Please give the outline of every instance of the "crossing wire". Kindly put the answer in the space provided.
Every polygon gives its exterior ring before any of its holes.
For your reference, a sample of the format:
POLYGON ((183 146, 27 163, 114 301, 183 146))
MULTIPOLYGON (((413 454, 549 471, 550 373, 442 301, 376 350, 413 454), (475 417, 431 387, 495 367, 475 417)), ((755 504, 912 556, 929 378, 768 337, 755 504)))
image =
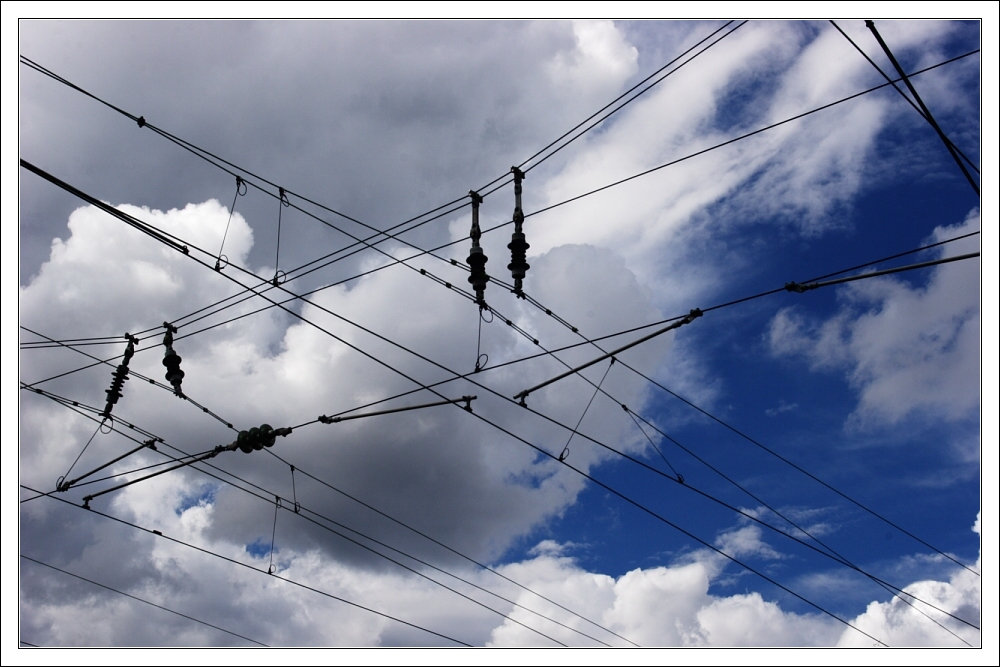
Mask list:
MULTIPOLYGON (((400 345, 397 343, 377 334, 366 328, 356 324, 352 322, 346 318, 324 308, 320 307, 322 311, 323 310, 343 320, 348 323, 353 325, 372 335, 393 345, 430 363, 440 366, 440 365, 427 358, 422 355, 417 354, 400 345)), ((756 298, 763 295, 772 294, 782 290, 770 290, 772 291, 765 292, 752 297, 748 297, 724 304, 717 306, 713 307, 713 309, 720 308, 726 306, 733 305, 750 299, 751 298, 756 298)), ((286 308, 282 307, 283 309, 306 322, 316 327, 332 336, 338 340, 344 341, 316 324, 311 322, 305 318, 298 314, 286 308)), ((429 387, 403 374, 406 378, 426 389, 429 387)), ((366 356, 373 358, 367 353, 366 353, 355 346, 348 344, 351 347, 360 352, 366 356)), ((396 369, 379 360, 374 359, 383 365, 388 367, 398 373, 400 372, 396 369)), ((240 269, 244 272, 253 275, 253 274, 248 271, 244 269, 240 269)), ((111 209, 109 212, 117 210, 112 207, 107 207, 111 209)), ((226 276, 235 282, 239 283, 232 278, 228 276, 226 276)), ((275 303, 272 299, 267 299, 273 303, 275 303)), ((303 299, 308 303, 312 303, 307 300, 303 299)), ((282 290, 287 291, 283 287, 282 290)), ((448 371, 454 373, 454 371, 448 371)), ((195 261, 200 261, 199 259, 195 261)), ((454 374, 459 375, 457 373, 454 374)), ((440 367, 444 368, 443 366, 440 367)))
MULTIPOLYGON (((665 164, 659 166, 641 173, 591 191, 564 201, 557 203, 533 213, 530 213, 525 216, 526 218, 539 213, 550 210, 558 206, 564 205, 576 200, 596 193, 639 177, 666 167, 680 162, 715 149, 749 137, 769 129, 779 126, 783 124, 800 118, 841 103, 862 95, 870 93, 889 85, 895 85, 896 81, 890 81, 881 85, 841 99, 832 103, 819 107, 807 112, 792 117, 771 125, 740 136, 725 142, 716 145, 707 149, 686 156, 665 164)), ((30 61, 22 56, 22 61, 41 72, 53 77, 67 84, 72 88, 79 90, 88 96, 93 98, 134 120, 139 120, 136 117, 122 110, 90 93, 85 91, 77 86, 66 81, 62 78, 30 61)), ((394 258, 390 264, 385 265, 358 275, 351 278, 340 281, 334 284, 341 284, 374 272, 383 268, 387 268, 396 264, 405 262, 416 258, 423 254, 431 253, 457 243, 462 242, 467 239, 459 239, 459 240, 451 242, 406 258, 400 259, 394 258)), ((947 60, 932 66, 917 71, 913 74, 919 74, 972 55, 980 51, 977 49, 956 57, 947 60)), ((306 199, 306 200, 328 210, 360 224, 365 224, 329 208, 306 199)), ((485 233, 497 229, 513 222, 513 220, 483 231, 485 233)), ((452 202, 436 209, 432 210, 432 212, 449 206, 452 202)), ((259 179, 275 187, 278 187, 265 179, 259 179)), ((228 164, 232 164, 213 155, 211 156, 228 164)), ((164 134, 176 140, 168 132, 164 134)), ((374 238, 380 234, 376 234, 368 239, 374 238)), ((410 220, 417 220, 420 216, 410 220)), ((390 235, 391 239, 397 237, 390 235)), ((182 140, 176 139, 181 142, 186 143, 182 140)), ((399 223, 398 227, 405 223, 399 223)), ((426 221, 418 224, 425 224, 426 221)), ((411 228, 403 231, 410 231, 411 228)), ((263 284, 269 281, 262 281, 263 284)), ((246 298, 253 298, 251 295, 246 298)), ((442 216, 436 216, 435 219, 442 216)), ((371 244, 373 248, 375 244, 371 244)), ((325 256, 329 257, 330 255, 325 256)))
MULTIPOLYGON (((185 454, 184 458, 189 460, 183 460, 175 458, 165 463, 178 463, 172 468, 164 469, 141 478, 131 480, 118 486, 107 489, 84 497, 84 507, 90 510, 89 501, 108 492, 117 490, 135 483, 143 481, 151 477, 173 471, 183 467, 191 466, 195 463, 204 462, 209 458, 213 457, 218 453, 218 448, 199 454, 185 454)), ((506 598, 498 595, 462 578, 447 572, 415 557, 388 546, 379 541, 364 535, 363 533, 358 533, 359 534, 376 543, 391 549, 408 557, 414 560, 458 579, 474 587, 484 591, 518 607, 524 609, 529 612, 547 619, 558 625, 565 627, 570 630, 578 633, 601 644, 608 645, 602 641, 559 622, 554 619, 545 617, 537 612, 506 598)), ((329 528, 328 526, 322 526, 344 539, 356 544, 418 575, 425 578, 428 578, 421 573, 399 562, 394 560, 383 554, 357 542, 357 541, 329 528)), ((529 630, 538 634, 538 631, 514 619, 510 618, 498 611, 487 606, 483 605, 479 602, 433 579, 429 580, 461 596, 495 613, 499 613, 512 622, 524 626, 529 630)), ((273 494, 275 509, 274 523, 273 532, 276 528, 277 514, 277 509, 283 506, 279 495, 273 494)), ((109 479, 114 477, 118 477, 154 467, 157 467, 164 464, 156 464, 128 472, 119 473, 108 478, 102 479, 109 479)), ((354 532, 358 532, 332 520, 306 508, 307 511, 330 522, 343 527, 354 532)), ((465 397, 462 399, 458 399, 445 401, 436 405, 444 403, 455 403, 464 400, 467 402, 475 397, 465 397)), ((42 497, 51 496, 51 492, 32 497, 21 501, 22 503, 42 497)), ((345 417, 326 418, 326 421, 332 422, 352 418, 349 416, 345 417)), ((358 417, 372 416, 372 414, 383 414, 391 411, 383 411, 379 413, 373 413, 362 415, 355 415, 358 417)), ((542 633, 539 634, 557 643, 562 644, 563 643, 542 633)), ((296 500, 295 505, 296 508, 295 513, 299 513, 299 510, 302 506, 296 500)), ((261 498, 263 497, 253 493, 241 487, 237 486, 239 489, 261 498)), ((269 565, 268 572, 272 573, 273 560, 271 565, 269 565)), ((272 534, 272 559, 273 557, 273 541, 274 537, 272 534)), ((405 408, 400 408, 404 410, 413 409, 413 406, 405 408)), ((322 417, 315 421, 325 421, 322 417)), ((42 394, 43 390, 35 390, 42 394)), ((104 480, 92 480, 95 482, 104 480)), ((60 491, 65 490, 60 487, 60 491)), ((419 408, 424 406, 415 406, 419 408)))
MULTIPOLYGON (((421 386, 425 389, 429 389, 443 398, 439 393, 410 377, 398 369, 384 361, 378 359, 354 345, 346 341, 316 324, 299 314, 286 308, 281 308, 310 325, 326 333, 330 336, 364 355, 389 368, 398 374, 411 381, 421 386)), ((447 368, 423 356, 409 350, 406 347, 377 334, 369 329, 352 322, 346 318, 314 303, 319 308, 352 325, 359 328, 367 333, 376 337, 428 362, 440 367, 445 370, 449 370, 447 368)), ((709 545, 713 550, 718 551, 750 571, 761 576, 766 580, 776 585, 792 594, 796 597, 805 601, 819 609, 845 623, 850 624, 811 601, 807 600, 799 594, 795 593, 786 587, 738 560, 738 559, 722 552, 713 546, 709 545)), ((629 503, 633 504, 644 509, 645 511, 650 513, 664 521, 669 525, 677 528, 686 535, 691 536, 689 532, 680 528, 675 524, 664 518, 633 500, 629 498, 620 492, 614 491, 615 494, 627 499, 629 503)), ((478 418, 487 422, 506 433, 514 435, 502 427, 491 422, 476 413, 472 413, 478 418)), ((190 254, 188 251, 185 254, 191 259, 207 266, 208 265, 190 254)), ((649 466, 633 458, 618 452, 622 455, 645 467, 649 468, 649 466)), ((545 452, 543 450, 525 440, 518 438, 533 448, 541 452, 545 452)), ((475 384, 492 393, 499 395, 498 393, 478 383, 472 382, 475 384)), ((101 204, 110 213, 117 212, 117 210, 112 207, 101 204)), ((251 272, 245 269, 240 269, 242 273, 246 273, 256 278, 251 272)), ((591 476, 584 472, 578 471, 579 472, 589 479, 593 479, 591 476)), ((535 411, 532 411, 549 420, 556 421, 535 411)), ((226 277, 240 285, 240 283, 230 276, 226 275, 226 277)), ((576 471, 577 469, 565 462, 561 462, 576 471)), ((695 538, 707 545, 709 544, 697 538, 695 538)), ((286 291, 284 287, 279 287, 280 290, 286 291)), ((195 247, 195 249, 203 253, 205 252, 195 247)), ((546 452, 546 455, 551 457, 554 456, 546 452)), ((650 468, 656 472, 659 473, 656 469, 650 468)), ((602 483, 598 483, 602 486, 606 486, 602 483)), ((270 299, 264 295, 264 298, 268 298, 269 301, 270 299)), ((454 371, 448 371, 454 374, 454 371)), ((566 427, 560 424, 560 426, 566 427)))

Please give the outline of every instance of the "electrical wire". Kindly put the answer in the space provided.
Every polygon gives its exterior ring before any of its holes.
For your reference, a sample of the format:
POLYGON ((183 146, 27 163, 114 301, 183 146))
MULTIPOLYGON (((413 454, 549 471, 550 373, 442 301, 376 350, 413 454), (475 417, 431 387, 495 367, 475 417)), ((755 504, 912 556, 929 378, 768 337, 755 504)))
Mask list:
MULTIPOLYGON (((594 194, 603 190, 639 177, 671 165, 715 149, 764 131, 791 121, 830 107, 852 99, 861 95, 869 93, 896 82, 890 82, 881 85, 842 99, 830 104, 822 106, 772 125, 759 129, 747 134, 745 134, 707 149, 686 156, 674 161, 630 177, 577 196, 568 200, 554 204, 538 211, 526 215, 525 217, 529 217, 537 214, 571 202, 584 197, 594 194)), ((466 239, 459 239, 459 240, 439 246, 428 251, 422 252, 406 258, 400 259, 393 258, 393 261, 389 264, 384 266, 383 268, 408 261, 416 258, 423 254, 433 253, 434 251, 439 250, 454 244, 464 241, 466 239)), ((918 71, 914 74, 919 74, 969 56, 979 52, 978 49, 956 57, 918 71)), ((116 107, 79 88, 80 87, 67 83, 67 85, 82 92, 93 98, 122 113, 134 120, 138 120, 137 118, 120 110, 116 107)), ((36 65, 22 56, 22 60, 27 62, 30 66, 34 67, 40 71, 54 77, 58 80, 64 81, 62 78, 49 72, 43 68, 36 67, 36 65)), ((316 204, 328 210, 360 224, 364 224, 340 213, 319 204, 316 204)), ((362 275, 366 275, 375 271, 369 271, 349 279, 347 279, 335 284, 341 284, 350 280, 356 279, 362 275)), ((514 221, 510 221, 510 222, 495 226, 495 227, 485 230, 484 233, 495 230, 514 221)), ((264 179, 259 179, 271 185, 275 185, 264 179)), ((224 162, 226 162, 214 155, 212 156, 224 162)), ((306 201, 310 201, 310 203, 316 203, 306 199, 306 201)), ((447 204, 438 209, 448 206, 447 204)), ((407 229, 403 233, 411 230, 407 229)), ((413 219, 419 219, 419 216, 413 219)), ((453 259, 451 263, 455 263, 453 259)))
MULTIPOLYGON (((273 578, 362 610, 469 648, 470 644, 444 634, 350 600, 345 598, 302 583, 276 573, 269 574, 264 570, 221 554, 174 537, 168 536, 157 530, 149 529, 132 522, 95 509, 91 508, 85 510, 102 517, 138 530, 155 535, 160 538, 227 562, 273 578)), ((83 507, 64 499, 48 496, 52 499, 83 510, 83 507)), ((37 490, 20 483, 19 487, 32 492, 41 493, 37 490)))
MULTIPOLYGON (((851 38, 833 19, 829 21, 848 41, 879 73, 884 78, 891 83, 893 87, 900 95, 924 120, 928 120, 927 116, 921 108, 912 100, 905 93, 874 61, 851 38)), ((957 154, 978 174, 980 171, 977 165, 969 158, 947 137, 942 135, 942 139, 946 141, 957 154)))
POLYGON ((100 583, 94 580, 20 553, 19 557, 27 561, 32 562, 83 581, 156 608, 234 636, 263 647, 268 647, 267 644, 187 614, 182 613, 140 597, 100 583))
POLYGON ((896 59, 891 51, 877 30, 873 21, 867 19, 866 24, 884 51, 911 93, 923 112, 923 116, 935 131, 978 197, 980 196, 980 188, 966 167, 952 143, 945 134, 917 92, 910 79, 896 59))

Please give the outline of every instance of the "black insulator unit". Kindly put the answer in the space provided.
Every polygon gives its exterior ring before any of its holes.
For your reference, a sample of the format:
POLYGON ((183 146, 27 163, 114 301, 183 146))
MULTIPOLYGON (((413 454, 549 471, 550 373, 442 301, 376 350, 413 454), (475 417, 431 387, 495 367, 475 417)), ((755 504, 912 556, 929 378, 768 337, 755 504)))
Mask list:
POLYGON ((177 329, 167 323, 164 323, 167 328, 167 331, 164 337, 164 344, 166 349, 164 358, 162 362, 166 368, 165 379, 173 386, 175 394, 181 395, 181 383, 185 373, 180 368, 181 357, 177 355, 172 346, 173 340, 173 334, 177 329))
POLYGON ((515 207, 513 216, 514 224, 514 230, 511 241, 507 246, 511 251, 511 260, 507 268, 511 271, 514 282, 514 290, 517 295, 522 296, 522 281, 530 267, 526 260, 526 252, 530 246, 526 241, 522 228, 524 217, 521 203, 522 183, 525 174, 515 166, 510 169, 514 175, 515 207))
POLYGON ((526 242, 524 233, 513 233, 511 242, 507 246, 511 251, 512 261, 508 264, 508 268, 511 272, 515 282, 515 291, 521 291, 522 281, 531 265, 526 262, 526 252, 530 245, 526 242))
POLYGON ((488 260, 479 243, 481 232, 479 224, 479 206, 483 200, 477 192, 471 191, 473 218, 470 234, 472 245, 467 261, 471 270, 468 280, 476 293, 476 301, 481 307, 485 307, 484 294, 489 277, 484 269, 488 260))
MULTIPOLYGON (((259 427, 254 427, 248 430, 239 431, 236 442, 238 448, 245 453, 249 453, 253 451, 258 451, 266 447, 273 447, 276 437, 279 433, 268 424, 264 424, 259 427)), ((288 433, 282 432, 282 436, 288 433)))
POLYGON ((113 373, 113 379, 110 388, 106 390, 107 400, 106 406, 102 414, 105 417, 109 417, 113 407, 122 396, 122 392, 124 383, 128 378, 128 364, 134 353, 134 343, 136 339, 126 334, 128 342, 122 362, 113 373))

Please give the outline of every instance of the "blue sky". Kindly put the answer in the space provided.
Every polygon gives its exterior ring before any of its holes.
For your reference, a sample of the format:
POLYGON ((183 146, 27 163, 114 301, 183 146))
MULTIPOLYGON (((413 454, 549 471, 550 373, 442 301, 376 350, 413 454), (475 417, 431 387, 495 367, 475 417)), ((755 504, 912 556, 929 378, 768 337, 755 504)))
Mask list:
MULTIPOLYGON (((712 21, 19 22, 18 127, 19 191, 19 641, 48 646, 247 646, 437 646, 858 647, 980 647, 990 602, 980 584, 995 469, 987 447, 997 363, 981 339, 995 333, 995 239, 979 221, 995 202, 995 185, 984 178, 984 203, 927 121, 889 86, 840 102, 886 82, 838 27, 887 73, 893 68, 864 20, 712 21), (134 374, 101 429, 99 413, 127 331, 140 337, 129 371, 163 383, 163 323, 176 325, 185 399, 134 374), (205 452, 262 423, 292 429, 264 451, 231 452, 106 493, 167 456, 205 452), (507 268, 515 201, 510 165, 524 169, 522 204, 529 265, 520 298, 507 268), (479 213, 488 282, 481 311, 469 286, 470 189, 484 196, 479 213), (180 240, 186 255, 59 188, 38 169, 180 240), (65 491, 34 497, 120 456, 150 437, 160 441, 65 491), (782 288, 922 263, 925 267, 792 292, 782 288), (329 423, 327 419, 472 397, 476 399, 329 423), (552 379, 626 345, 622 352, 543 386, 552 379), (359 246, 357 240, 391 228, 395 237, 359 246), (702 315, 639 343, 697 308, 702 315), (91 98, 37 70, 36 64, 86 90, 91 98), (254 311, 307 292, 309 300, 254 311), (197 619, 151 609, 136 597, 197 619), (891 590, 919 598, 906 606, 891 590), (260 294, 237 302, 249 284, 260 294)), ((950 141, 969 158, 975 187, 995 156, 995 54, 978 53, 995 21, 878 21, 874 24, 950 141)))

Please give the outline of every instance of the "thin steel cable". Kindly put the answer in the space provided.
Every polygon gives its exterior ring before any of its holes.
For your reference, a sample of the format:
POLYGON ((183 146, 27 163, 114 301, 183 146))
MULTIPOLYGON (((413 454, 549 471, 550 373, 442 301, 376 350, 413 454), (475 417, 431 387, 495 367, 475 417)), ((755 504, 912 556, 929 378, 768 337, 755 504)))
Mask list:
MULTIPOLYGON (((304 589, 407 626, 467 647, 472 646, 465 642, 386 613, 283 576, 276 574, 267 575, 266 571, 210 550, 141 526, 130 521, 91 508, 86 510, 100 516, 180 545, 224 561, 274 578, 304 589)), ((50 498, 82 510, 83 507, 64 499, 48 496, 50 498)), ((40 493, 36 490, 21 483, 20 487, 32 492, 40 493)))
POLYGON ((58 567, 23 554, 19 554, 20 558, 37 564, 78 579, 148 605, 234 636, 260 646, 268 647, 267 644, 184 613, 176 611, 167 607, 98 582, 94 580, 58 567))

